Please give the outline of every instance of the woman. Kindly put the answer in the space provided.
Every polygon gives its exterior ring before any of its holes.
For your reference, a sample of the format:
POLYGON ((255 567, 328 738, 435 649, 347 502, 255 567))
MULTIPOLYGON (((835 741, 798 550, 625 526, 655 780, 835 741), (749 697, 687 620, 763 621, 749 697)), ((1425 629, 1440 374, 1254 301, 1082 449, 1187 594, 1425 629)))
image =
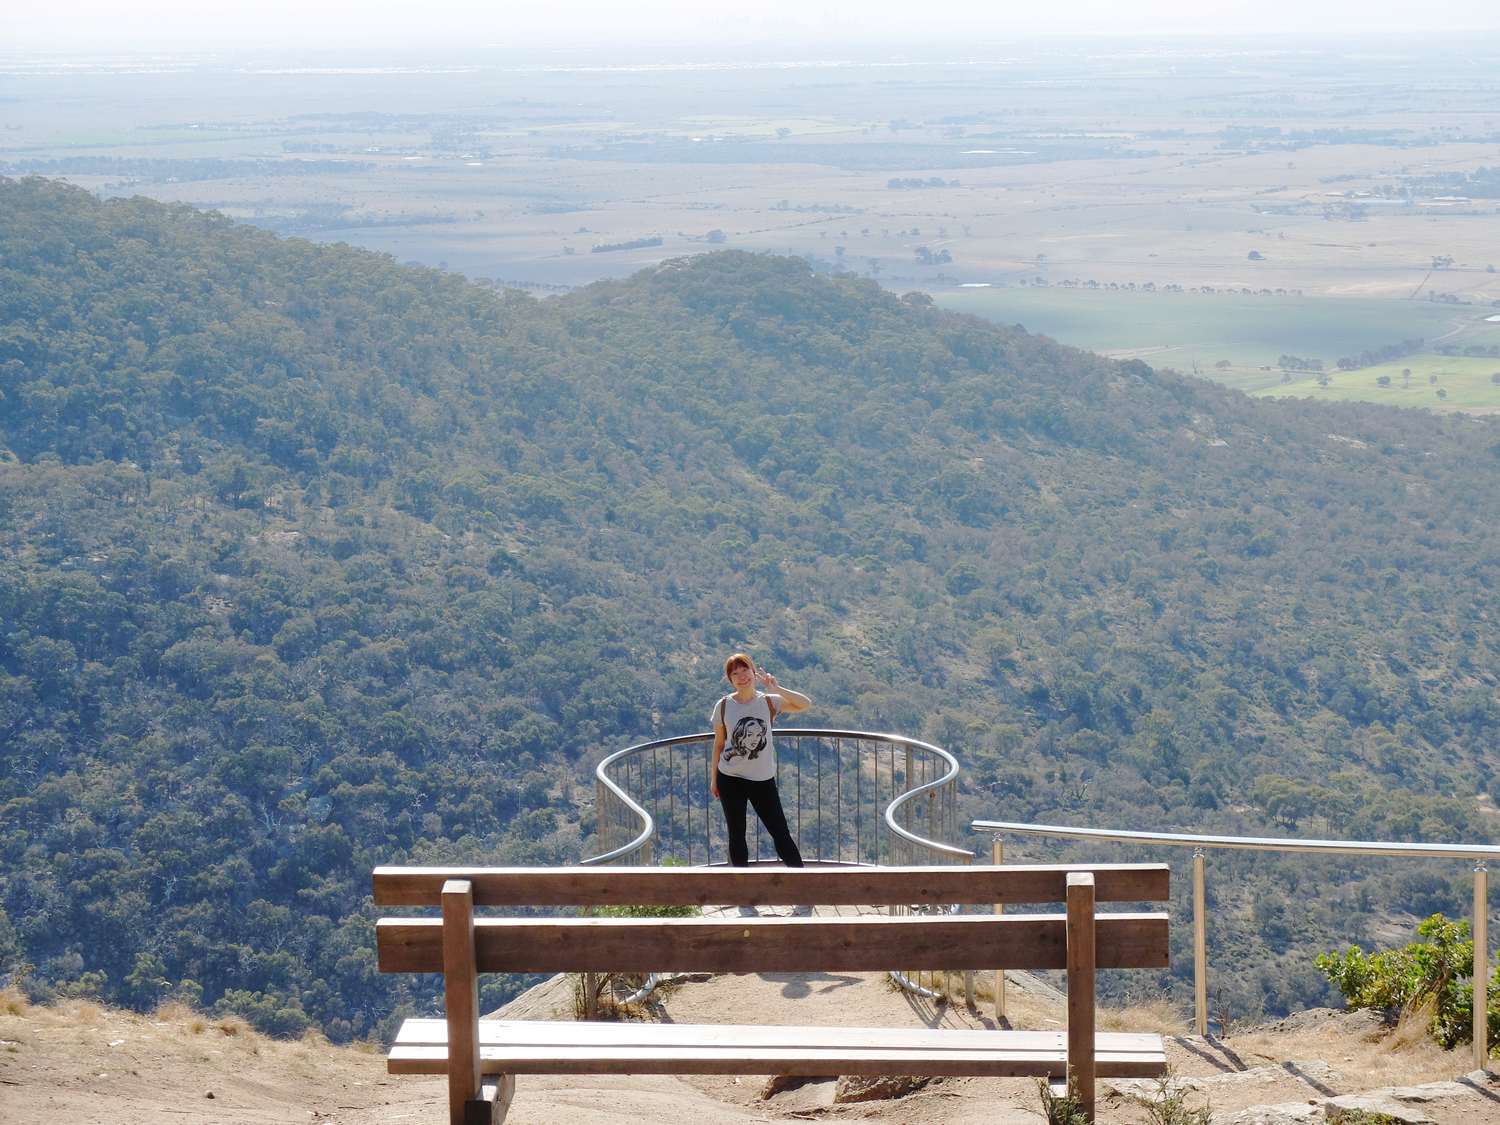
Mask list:
MULTIPOLYGON (((710 776, 711 795, 720 801, 726 821, 730 865, 748 867, 749 857, 746 835, 746 805, 750 804, 772 838, 778 856, 787 867, 804 867, 800 851, 788 827, 777 788, 775 755, 771 727, 778 715, 799 713, 812 706, 808 696, 781 686, 774 676, 757 667, 746 653, 735 653, 725 661, 724 674, 734 690, 716 703, 712 715, 714 737, 710 776)), ((794 913, 810 914, 808 907, 799 907, 794 913)), ((753 908, 743 906, 742 913, 754 913, 753 908)))

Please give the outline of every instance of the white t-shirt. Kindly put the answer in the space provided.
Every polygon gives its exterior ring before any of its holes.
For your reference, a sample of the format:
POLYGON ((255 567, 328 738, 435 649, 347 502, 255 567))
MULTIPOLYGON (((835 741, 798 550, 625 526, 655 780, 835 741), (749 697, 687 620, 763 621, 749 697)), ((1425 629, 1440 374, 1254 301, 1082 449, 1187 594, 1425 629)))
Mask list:
POLYGON ((726 731, 726 739, 719 761, 718 769, 725 774, 755 781, 772 780, 776 774, 776 761, 771 729, 774 716, 780 709, 780 697, 757 692, 751 701, 742 704, 732 694, 719 700, 713 709, 711 723, 715 726, 722 721, 726 731))

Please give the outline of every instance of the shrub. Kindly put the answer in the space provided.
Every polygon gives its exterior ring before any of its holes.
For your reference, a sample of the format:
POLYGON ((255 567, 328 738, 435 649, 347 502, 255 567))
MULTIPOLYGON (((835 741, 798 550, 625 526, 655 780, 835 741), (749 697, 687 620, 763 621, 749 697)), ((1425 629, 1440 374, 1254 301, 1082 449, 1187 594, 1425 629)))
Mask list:
MULTIPOLYGON (((1451 921, 1439 912, 1424 920, 1417 928, 1418 940, 1402 948, 1367 954, 1352 945, 1342 954, 1331 952, 1317 956, 1316 965, 1343 994, 1348 1007, 1370 1009, 1392 1018, 1411 1015, 1426 1006, 1431 1005, 1430 1033, 1446 1049, 1472 1040, 1473 985, 1465 982, 1472 977, 1474 943, 1469 937, 1469 923, 1464 920, 1451 921)), ((1488 1045, 1492 1051, 1500 1040, 1500 966, 1496 969, 1488 991, 1488 1045)))
POLYGON ((1187 1105, 1187 1090, 1173 1082, 1173 1076, 1170 1070, 1156 1079, 1156 1088, 1151 1096, 1132 1095, 1131 1100, 1144 1109, 1147 1125, 1212 1125, 1213 1115, 1210 1106, 1192 1108, 1187 1105))
POLYGON ((1042 1104, 1043 1114, 1048 1125, 1090 1125, 1089 1119, 1084 1112, 1079 1100, 1076 1083, 1070 1075, 1066 1094, 1054 1094, 1045 1078, 1038 1081, 1038 1088, 1042 1104))

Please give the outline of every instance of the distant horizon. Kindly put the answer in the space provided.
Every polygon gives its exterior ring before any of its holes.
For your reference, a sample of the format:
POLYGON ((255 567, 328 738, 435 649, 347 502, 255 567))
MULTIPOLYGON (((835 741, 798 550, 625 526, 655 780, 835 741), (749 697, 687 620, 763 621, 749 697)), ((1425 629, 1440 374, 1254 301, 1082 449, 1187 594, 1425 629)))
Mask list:
POLYGON ((662 63, 747 66, 871 64, 900 65, 946 64, 967 65, 1006 62, 1005 52, 1116 46, 1131 49, 1207 47, 1257 52, 1291 50, 1388 50, 1405 52, 1433 49, 1500 50, 1500 26, 1399 32, 1366 30, 1357 34, 1309 31, 1244 32, 1187 30, 1091 31, 1038 31, 1009 34, 977 45, 973 38, 894 42, 878 39, 834 43, 814 41, 723 44, 706 41, 617 40, 609 43, 576 42, 532 43, 418 41, 316 42, 180 42, 147 44, 81 42, 23 43, 13 37, 0 48, 0 60, 79 58, 89 62, 264 57, 496 58, 512 61, 552 58, 601 62, 607 57, 613 64, 662 63))
POLYGON ((99 0, 13 0, 0 17, 2 53, 103 51, 115 54, 240 50, 496 50, 617 52, 714 50, 734 55, 772 53, 973 50, 976 43, 1013 44, 1040 41, 1192 39, 1337 40, 1345 42, 1500 34, 1500 5, 1480 0, 1224 0, 1209 10, 1189 0, 1143 0, 1124 8, 1109 0, 1077 0, 1065 6, 1003 11, 974 0, 935 0, 917 11, 894 0, 863 0, 858 5, 818 0, 765 0, 753 8, 676 0, 638 0, 627 9, 608 0, 558 0, 543 9, 492 6, 471 0, 434 0, 417 14, 391 0, 332 0, 316 6, 278 0, 210 9, 182 0, 146 0, 126 8, 99 0))

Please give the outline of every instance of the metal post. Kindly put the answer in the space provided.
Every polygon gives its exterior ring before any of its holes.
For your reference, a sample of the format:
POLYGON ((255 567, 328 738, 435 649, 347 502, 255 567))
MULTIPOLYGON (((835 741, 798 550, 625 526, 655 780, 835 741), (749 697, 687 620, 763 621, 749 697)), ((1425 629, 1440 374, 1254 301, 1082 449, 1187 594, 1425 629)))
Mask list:
MULTIPOLYGON (((965 969, 964 974, 965 1005, 968 1010, 977 1012, 977 1003, 975 993, 975 972, 971 969, 965 969)), ((966 853, 964 863, 972 866, 973 860, 972 853, 966 853)))
POLYGON ((608 827, 606 807, 607 792, 603 780, 596 780, 596 832, 598 843, 599 853, 603 854, 609 850, 608 841, 608 827))
POLYGON ((1196 1033, 1201 1036, 1206 1036, 1208 1031, 1207 995, 1206 979, 1207 973, 1206 938, 1205 855, 1203 847, 1195 847, 1193 854, 1193 885, 1194 907, 1193 919, 1194 935, 1194 980, 1196 1033))
MULTIPOLYGON (((1006 1017, 1006 993, 1005 970, 1001 968, 995 971, 995 1017, 997 1024, 1006 1017)), ((1002 839, 997 835, 992 838, 991 859, 992 864, 998 866, 1003 864, 1004 852, 1002 839)), ((1004 903, 996 903, 993 908, 996 915, 1003 914, 1004 903)))
POLYGON ((834 857, 836 861, 842 861, 844 833, 842 802, 843 791, 842 784, 842 757, 840 740, 836 738, 833 740, 835 769, 835 826, 834 857))
MULTIPOLYGON (((913 766, 914 762, 912 749, 908 746, 905 750, 905 756, 904 789, 909 790, 914 788, 913 777, 914 771, 913 766)), ((911 827, 912 801, 903 802, 902 808, 905 828, 909 831, 911 827)))
POLYGON ((1474 907, 1472 934, 1474 941, 1473 964, 1473 1024, 1475 1069, 1487 1069, 1489 1060, 1487 1004, 1487 982, 1489 963, 1487 928, 1488 916, 1487 893, 1487 864, 1480 859, 1474 863, 1474 907))

